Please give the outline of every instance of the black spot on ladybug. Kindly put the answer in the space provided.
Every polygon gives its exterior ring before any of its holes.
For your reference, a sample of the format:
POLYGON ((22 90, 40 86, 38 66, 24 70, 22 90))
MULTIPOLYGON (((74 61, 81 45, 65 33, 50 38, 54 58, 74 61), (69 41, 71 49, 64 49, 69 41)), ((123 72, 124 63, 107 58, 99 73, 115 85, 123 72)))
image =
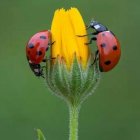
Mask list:
POLYGON ((31 43, 27 46, 32 49, 33 47, 34 49, 34 45, 31 43))
POLYGON ((105 36, 105 33, 102 33, 102 36, 105 36))
POLYGON ((117 50, 118 49, 116 45, 114 45, 113 48, 113 50, 117 50))
POLYGON ((107 61, 105 61, 104 64, 106 65, 110 65, 111 63, 111 61, 109 60, 107 61))
POLYGON ((40 39, 46 39, 46 36, 40 36, 40 39))
POLYGON ((105 42, 104 44, 103 42, 100 46, 103 48, 106 46, 105 42))
POLYGON ((37 51, 36 54, 40 56, 41 54, 42 56, 42 52, 41 51, 37 51))

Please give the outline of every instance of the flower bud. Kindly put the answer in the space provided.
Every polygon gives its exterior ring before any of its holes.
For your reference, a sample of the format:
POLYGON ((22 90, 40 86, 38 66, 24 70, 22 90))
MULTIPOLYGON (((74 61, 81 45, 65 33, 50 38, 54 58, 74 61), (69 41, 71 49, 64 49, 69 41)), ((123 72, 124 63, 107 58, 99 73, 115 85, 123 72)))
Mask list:
POLYGON ((94 90, 98 83, 100 75, 100 72, 98 67, 98 63, 96 60, 93 64, 94 58, 96 56, 93 56, 90 50, 88 45, 85 44, 89 41, 88 40, 87 36, 82 37, 78 37, 78 35, 85 35, 87 34, 85 25, 81 15, 77 9, 75 8, 70 8, 72 9, 66 11, 66 10, 62 9, 56 10, 52 23, 51 31, 52 33, 52 42, 54 42, 51 48, 51 57, 56 59, 51 61, 47 61, 46 74, 46 81, 49 89, 56 95, 62 98, 69 104, 76 106, 80 105, 86 98, 94 92, 94 90))

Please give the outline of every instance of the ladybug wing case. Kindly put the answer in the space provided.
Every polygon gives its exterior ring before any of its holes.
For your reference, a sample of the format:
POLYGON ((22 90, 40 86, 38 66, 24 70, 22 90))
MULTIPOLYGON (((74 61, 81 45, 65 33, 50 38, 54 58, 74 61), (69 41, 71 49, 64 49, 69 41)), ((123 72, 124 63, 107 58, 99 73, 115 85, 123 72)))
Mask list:
POLYGON ((104 31, 106 32, 99 33, 97 36, 97 44, 99 52, 99 62, 100 70, 104 72, 106 72, 112 69, 118 62, 120 58, 121 51, 120 48, 120 44, 117 38, 109 31, 104 31))

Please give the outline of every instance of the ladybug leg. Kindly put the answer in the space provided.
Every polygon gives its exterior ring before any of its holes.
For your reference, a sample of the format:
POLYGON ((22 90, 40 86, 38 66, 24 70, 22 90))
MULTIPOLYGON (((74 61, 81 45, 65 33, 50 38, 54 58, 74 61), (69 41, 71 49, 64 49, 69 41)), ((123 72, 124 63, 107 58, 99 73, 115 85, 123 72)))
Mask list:
POLYGON ((42 61, 42 62, 46 62, 46 61, 45 57, 42 61))
POLYGON ((41 77, 45 79, 44 75, 42 74, 41 73, 41 77))
POLYGON ((87 45, 91 44, 93 40, 96 41, 98 39, 96 37, 92 37, 88 43, 85 43, 85 45, 87 45))
MULTIPOLYGON (((46 68, 46 66, 41 66, 40 71, 40 76, 43 78, 45 78, 43 71, 44 68, 46 68)), ((41 62, 45 62, 49 60, 55 59, 57 58, 47 58, 49 59, 45 59, 41 62)))
POLYGON ((48 59, 45 58, 41 61, 43 62, 50 61, 48 60, 57 59, 55 58, 46 58, 48 59))
POLYGON ((90 34, 82 35, 75 35, 78 37, 84 37, 89 35, 93 35, 93 33, 88 33, 90 34))
POLYGON ((49 61, 57 58, 53 57, 52 58, 48 58, 44 61, 46 62, 47 61, 49 61))
POLYGON ((92 32, 94 33, 90 33, 85 35, 75 35, 79 37, 84 37, 90 35, 97 35, 99 33, 97 32, 92 32))
POLYGON ((86 25, 86 30, 88 30, 91 26, 90 25, 86 25))
POLYGON ((48 46, 46 49, 47 52, 51 46, 55 43, 55 41, 51 43, 49 41, 48 46))
POLYGON ((47 49, 46 47, 46 52, 49 50, 50 46, 48 45, 47 49))
POLYGON ((95 53, 95 58, 92 64, 90 65, 92 65, 98 60, 98 56, 99 52, 98 49, 95 53))
POLYGON ((97 35, 99 33, 97 32, 93 32, 92 35, 97 35))
POLYGON ((40 76, 45 79, 43 71, 44 68, 46 68, 46 66, 42 66, 40 70, 40 76))
POLYGON ((55 43, 55 41, 51 43, 49 41, 48 46, 46 49, 47 52, 51 46, 55 43))
POLYGON ((56 42, 55 41, 50 44, 52 45, 56 42))
POLYGON ((51 43, 48 43, 49 46, 53 45, 55 42, 55 41, 51 43))
POLYGON ((98 60, 98 56, 99 52, 98 49, 95 53, 95 58, 93 64, 98 60))
POLYGON ((41 70, 42 70, 47 67, 45 66, 41 66, 41 70))

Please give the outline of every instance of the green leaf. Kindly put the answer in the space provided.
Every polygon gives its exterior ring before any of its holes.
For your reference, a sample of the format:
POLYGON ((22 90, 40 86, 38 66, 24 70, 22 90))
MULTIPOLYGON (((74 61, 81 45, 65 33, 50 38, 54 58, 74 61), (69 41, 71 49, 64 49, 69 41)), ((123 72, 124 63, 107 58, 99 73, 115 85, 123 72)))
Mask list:
POLYGON ((37 131, 37 135, 38 139, 36 140, 46 140, 46 138, 44 136, 43 132, 39 129, 35 130, 37 131))

